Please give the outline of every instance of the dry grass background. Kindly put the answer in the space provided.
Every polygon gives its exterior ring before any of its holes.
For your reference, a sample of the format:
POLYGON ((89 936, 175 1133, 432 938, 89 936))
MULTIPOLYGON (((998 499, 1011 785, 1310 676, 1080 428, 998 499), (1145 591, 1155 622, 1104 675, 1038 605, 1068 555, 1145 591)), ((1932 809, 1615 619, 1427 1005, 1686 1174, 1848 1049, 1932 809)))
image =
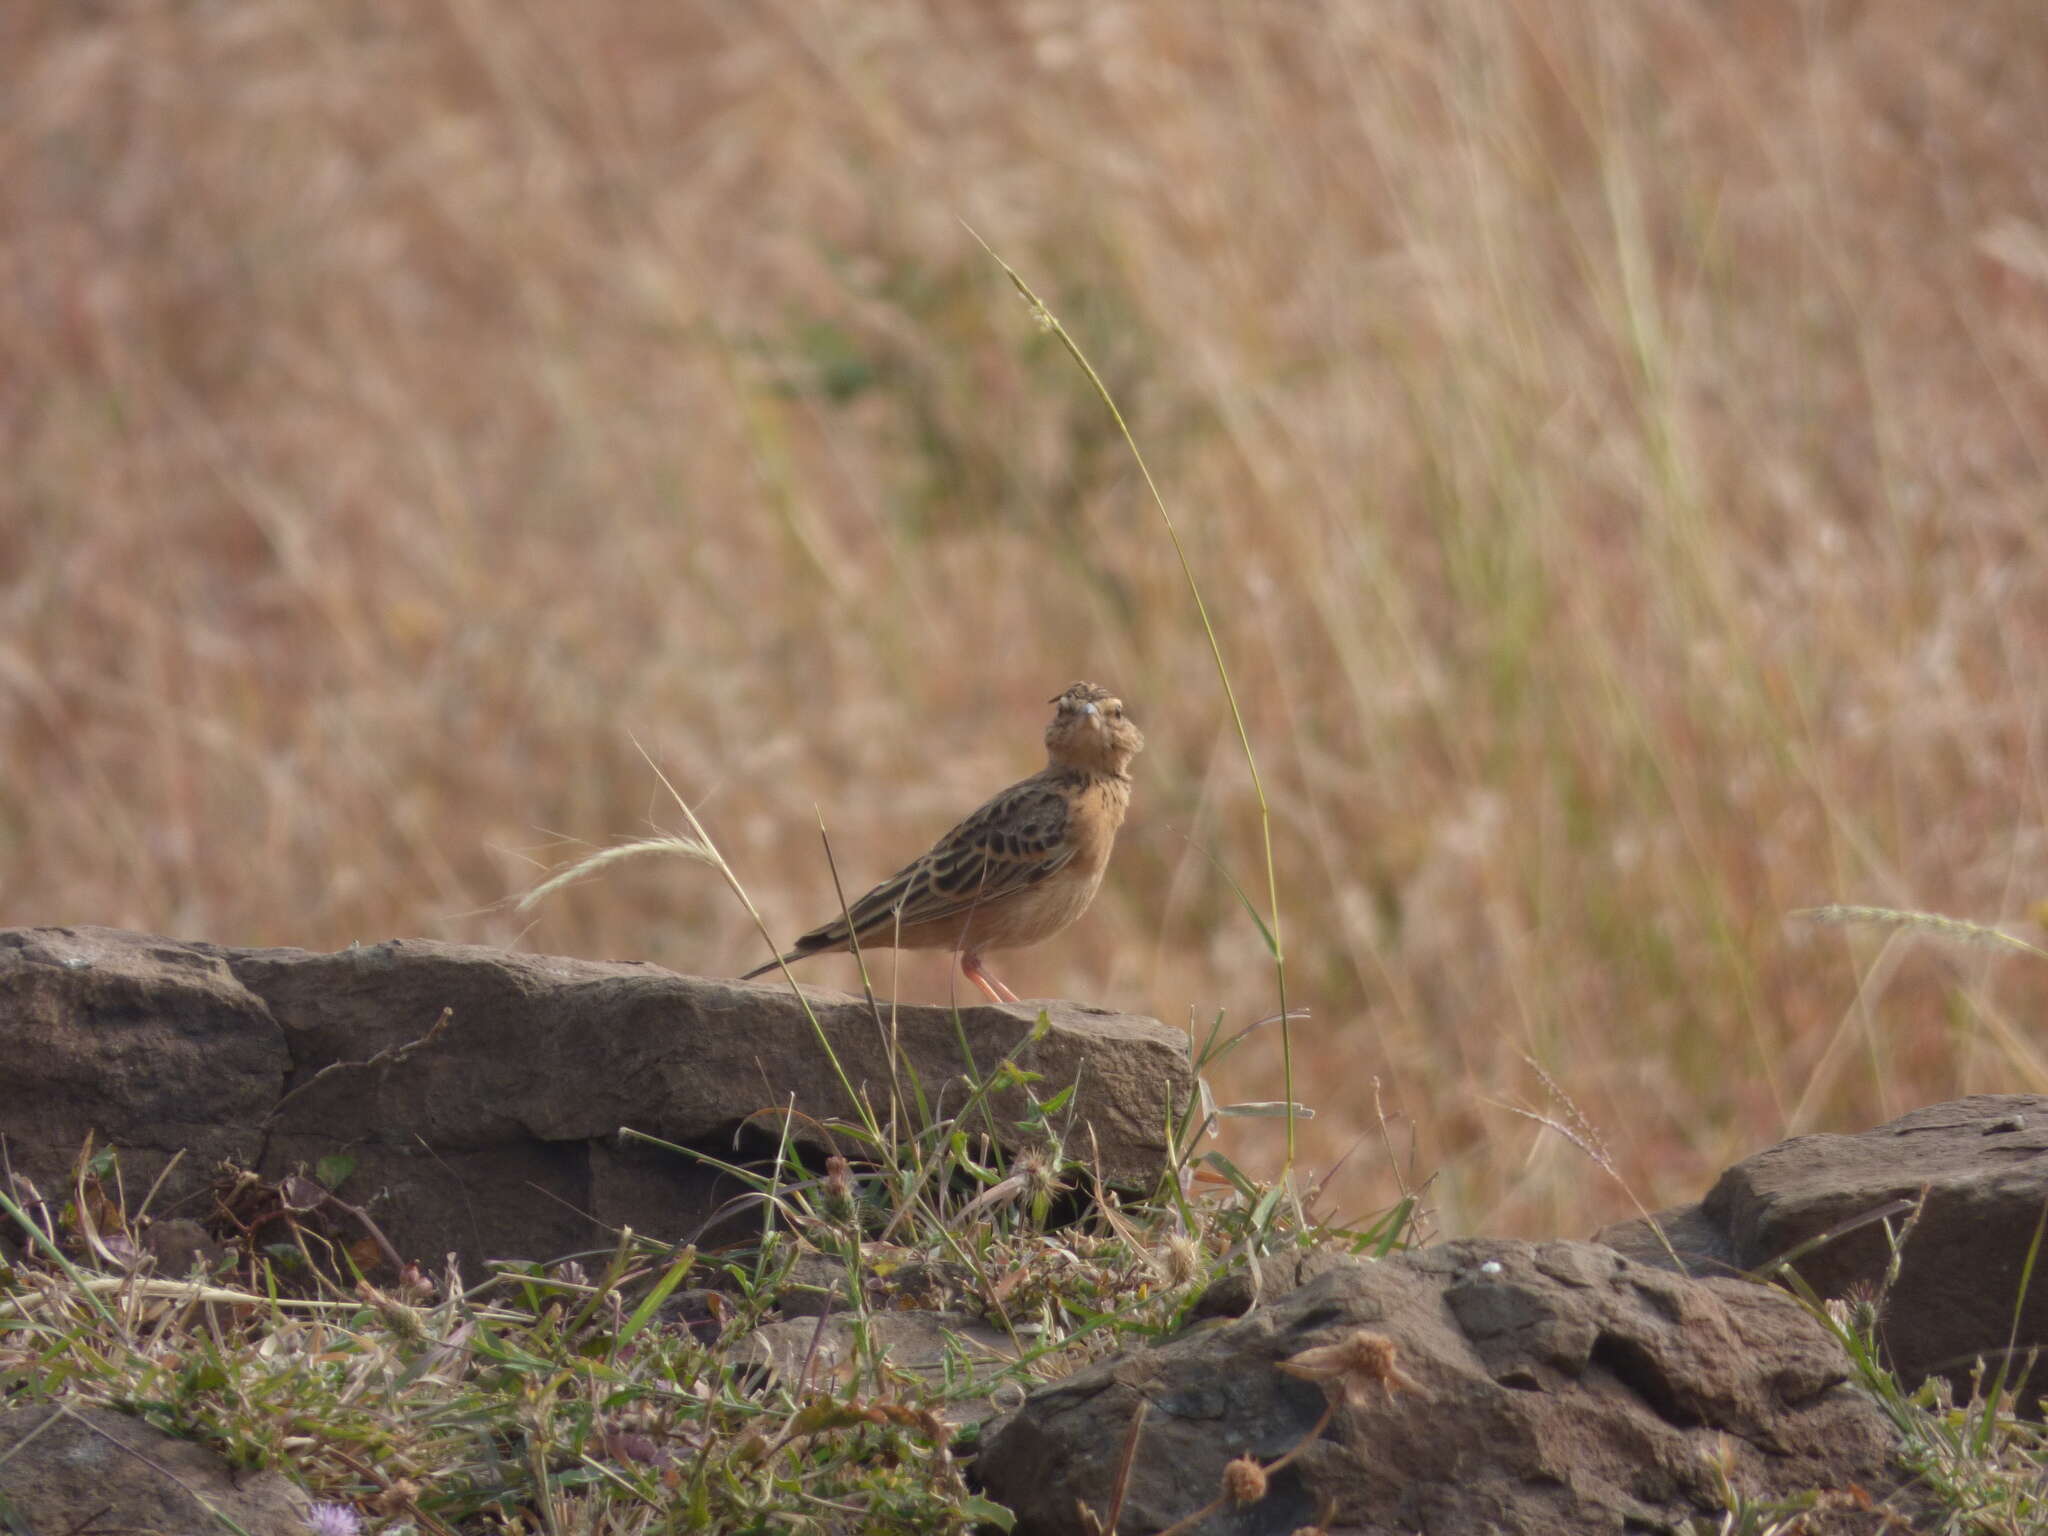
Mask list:
MULTIPOLYGON (((1149 733, 1135 816, 1106 894, 1081 927, 1005 970, 1013 985, 1181 1019, 1272 1007, 1259 939, 1197 845, 1262 890, 1248 781, 1172 554, 1101 409, 958 222, 970 221, 1043 292, 1103 369, 1166 486, 1232 657, 1273 802, 1314 1159, 1326 1163, 1372 1126, 1373 1079, 1451 1229, 1575 1233, 1628 1207, 1578 1151, 1503 1106, 1545 1106, 1531 1056, 1572 1093, 1643 1200, 1687 1198, 1724 1162, 1793 1129, 1845 1128, 1961 1090, 2048 1087, 2035 1032, 2048 977, 2023 961, 1786 926, 1787 910, 1832 899, 1930 907, 2023 931, 2047 886, 2048 11, 2033 0, 1595 3, 715 3, 11 3, 0 34, 0 923, 104 922, 235 943, 328 946, 414 933, 735 973, 761 951, 732 900, 696 867, 639 868, 551 903, 531 932, 502 907, 558 844, 641 832, 667 809, 628 732, 685 788, 785 937, 829 907, 813 806, 851 881, 878 876, 992 788, 1036 766, 1044 699, 1076 675, 1118 686, 1149 733)), ((1340 1181, 1347 1211, 1387 1203, 1394 1179, 1374 1138, 1340 1181)), ((1278 1096, 1277 1043, 1263 1038, 1225 1074, 1229 1093, 1278 1096)), ((944 996, 943 961, 906 962, 906 995, 944 996)), ((1270 1172, 1278 1136, 1236 1150, 1270 1172)))

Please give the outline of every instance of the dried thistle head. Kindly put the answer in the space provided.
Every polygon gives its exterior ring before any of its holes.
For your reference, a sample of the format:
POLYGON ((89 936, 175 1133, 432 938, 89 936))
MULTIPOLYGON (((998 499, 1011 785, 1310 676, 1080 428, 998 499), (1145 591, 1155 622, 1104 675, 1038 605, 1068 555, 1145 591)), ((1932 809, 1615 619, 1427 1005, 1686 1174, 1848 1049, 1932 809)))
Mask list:
MULTIPOLYGON (((1875 1333, 1881 1321, 1883 1302, 1883 1288, 1866 1278, 1850 1282, 1842 1299, 1847 1311, 1847 1326, 1856 1332, 1867 1336, 1875 1333)), ((1827 1305, 1832 1309, 1837 1303, 1830 1301, 1827 1305)))
POLYGON ((1202 1275, 1205 1265, 1206 1255, 1200 1240, 1188 1234, 1178 1232, 1168 1237, 1160 1248, 1154 1251, 1154 1260, 1167 1283, 1176 1288, 1191 1284, 1202 1275))
POLYGON ((1311 1347, 1279 1363, 1280 1369, 1298 1378, 1322 1382, 1328 1390, 1339 1392, 1347 1406, 1362 1407, 1379 1395, 1390 1398, 1396 1390, 1422 1391, 1420 1385, 1397 1366, 1397 1344, 1384 1335, 1359 1328, 1332 1344, 1311 1347))
POLYGON ((1022 1178, 1028 1197, 1034 1201, 1048 1199, 1064 1191, 1067 1186, 1058 1179, 1055 1160, 1045 1148, 1031 1146, 1018 1154, 1012 1165, 1012 1173, 1022 1178))
POLYGON ((369 1513, 376 1518, 390 1518, 409 1511, 416 1502, 422 1490, 419 1483, 409 1478, 401 1477, 390 1482, 369 1500, 369 1513))
POLYGON ((1222 1496, 1231 1502, 1241 1505, 1257 1502, 1267 1493, 1267 1473, 1257 1460, 1249 1456, 1240 1456, 1227 1463, 1222 1474, 1222 1496))
POLYGON ((591 1282, 588 1271, 583 1264, 574 1259, 565 1259, 549 1267, 547 1274, 567 1285, 582 1288, 588 1288, 591 1282))

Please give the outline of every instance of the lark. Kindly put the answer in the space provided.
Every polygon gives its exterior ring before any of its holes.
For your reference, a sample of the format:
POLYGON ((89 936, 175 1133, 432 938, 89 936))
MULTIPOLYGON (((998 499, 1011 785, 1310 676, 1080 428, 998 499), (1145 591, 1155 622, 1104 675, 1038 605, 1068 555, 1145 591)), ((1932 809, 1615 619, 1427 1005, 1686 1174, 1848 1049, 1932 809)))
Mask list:
POLYGON ((845 913, 801 936, 788 953, 745 974, 744 980, 807 957, 858 948, 947 949, 957 953, 962 974, 995 1003, 1016 1002, 1018 997, 983 964, 986 952, 1031 946, 1053 937, 1082 915, 1099 889, 1131 797, 1130 764, 1144 740, 1119 699, 1091 682, 1075 682, 1054 699, 1055 713, 1045 733, 1048 766, 983 803, 920 857, 852 903, 845 913))

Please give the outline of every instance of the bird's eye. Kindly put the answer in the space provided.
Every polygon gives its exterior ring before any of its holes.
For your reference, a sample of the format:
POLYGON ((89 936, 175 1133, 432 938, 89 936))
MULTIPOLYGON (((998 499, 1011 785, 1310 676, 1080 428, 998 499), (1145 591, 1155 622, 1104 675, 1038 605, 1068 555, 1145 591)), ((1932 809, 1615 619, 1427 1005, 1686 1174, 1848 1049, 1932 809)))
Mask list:
POLYGON ((1123 707, 1119 704, 1112 704, 1109 709, 1110 715, 1114 718, 1121 719, 1124 714, 1123 707))

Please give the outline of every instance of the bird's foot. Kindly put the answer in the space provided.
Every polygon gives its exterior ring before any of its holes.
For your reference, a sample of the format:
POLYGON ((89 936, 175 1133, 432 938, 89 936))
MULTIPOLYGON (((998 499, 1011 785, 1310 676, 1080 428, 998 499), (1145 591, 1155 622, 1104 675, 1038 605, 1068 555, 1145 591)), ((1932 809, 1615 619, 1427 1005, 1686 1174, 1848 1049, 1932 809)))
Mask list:
POLYGON ((963 952, 960 957, 961 972, 979 987, 993 1004, 1016 1003, 1020 999, 1003 982, 985 969, 978 954, 973 952, 963 952))

